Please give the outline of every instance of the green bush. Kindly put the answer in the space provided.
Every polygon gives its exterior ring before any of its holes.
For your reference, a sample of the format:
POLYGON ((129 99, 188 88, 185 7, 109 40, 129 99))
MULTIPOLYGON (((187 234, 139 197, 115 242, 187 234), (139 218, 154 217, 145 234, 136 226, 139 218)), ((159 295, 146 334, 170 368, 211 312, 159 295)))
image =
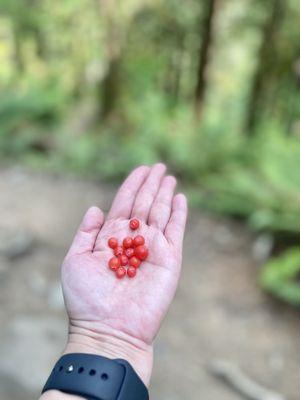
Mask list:
POLYGON ((300 248, 292 248, 287 251, 277 258, 270 261, 266 264, 261 274, 260 279, 263 288, 267 291, 283 300, 288 302, 293 305, 300 306, 300 285, 298 279, 300 271, 300 248))
POLYGON ((23 92, 20 90, 3 90, 0 96, 0 156, 7 157, 22 156, 34 146, 37 142, 41 143, 49 134, 50 129, 59 121, 60 114, 62 110, 63 96, 57 86, 53 86, 47 87, 32 87, 23 92))
POLYGON ((265 230, 273 232, 289 232, 300 236, 300 172, 298 166, 300 155, 300 140, 295 137, 289 137, 273 131, 272 134, 261 133, 256 137, 245 142, 230 160, 222 166, 224 170, 209 174, 202 180, 202 189, 198 191, 199 197, 193 190, 193 197, 198 203, 211 210, 231 215, 242 217, 247 219, 251 228, 256 231, 265 230))

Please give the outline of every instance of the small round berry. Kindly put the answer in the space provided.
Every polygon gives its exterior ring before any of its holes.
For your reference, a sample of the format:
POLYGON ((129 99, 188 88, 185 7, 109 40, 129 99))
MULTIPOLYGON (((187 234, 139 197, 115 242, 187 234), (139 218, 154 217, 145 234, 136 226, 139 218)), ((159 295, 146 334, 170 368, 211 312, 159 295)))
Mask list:
POLYGON ((129 265, 135 268, 139 268, 141 264, 141 260, 134 256, 130 258, 129 261, 129 265))
POLYGON ((128 277, 131 278, 135 277, 137 272, 137 269, 135 267, 131 266, 129 268, 128 266, 127 273, 128 277))
POLYGON ((114 271, 115 271, 119 268, 121 264, 120 265, 120 260, 116 257, 112 257, 109 261, 109 268, 114 271))
POLYGON ((130 224, 129 224, 131 229, 134 230, 138 229, 140 225, 140 223, 138 219, 135 218, 130 220, 130 224))
POLYGON ((125 268, 121 266, 122 267, 119 267, 116 271, 116 275, 118 279, 120 279, 124 278, 124 277, 126 274, 126 270, 125 268))
POLYGON ((108 246, 113 249, 114 249, 118 246, 118 242, 117 238, 113 237, 109 238, 108 242, 108 246))
POLYGON ((134 250, 133 248, 129 248, 124 251, 124 252, 127 257, 128 258, 132 258, 130 257, 134 256, 134 250))
POLYGON ((145 260, 148 256, 148 248, 146 246, 142 245, 141 246, 137 246, 134 251, 135 256, 139 259, 141 260, 145 260))
POLYGON ((123 253, 123 247, 121 246, 117 246, 114 250, 115 257, 116 256, 121 256, 123 253))
POLYGON ((133 245, 136 247, 142 245, 143 245, 145 244, 145 240, 143 236, 141 235, 136 235, 138 236, 134 237, 133 241, 133 245))
POLYGON ((124 248, 128 248, 132 247, 133 243, 133 239, 130 237, 125 237, 123 241, 123 246, 124 248))
POLYGON ((121 266, 126 266, 128 263, 128 259, 126 255, 122 254, 123 255, 118 256, 121 266))

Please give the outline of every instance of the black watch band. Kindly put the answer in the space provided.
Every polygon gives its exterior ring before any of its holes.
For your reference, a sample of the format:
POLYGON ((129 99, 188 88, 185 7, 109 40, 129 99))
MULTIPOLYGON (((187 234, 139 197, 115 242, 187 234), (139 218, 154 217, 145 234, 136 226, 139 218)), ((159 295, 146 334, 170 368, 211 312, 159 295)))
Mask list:
POLYGON ((63 355, 56 364, 49 377, 43 389, 42 393, 51 390, 58 390, 66 393, 80 396, 88 400, 149 400, 148 390, 130 364, 124 360, 120 359, 113 360, 100 356, 90 354, 76 353, 63 355))

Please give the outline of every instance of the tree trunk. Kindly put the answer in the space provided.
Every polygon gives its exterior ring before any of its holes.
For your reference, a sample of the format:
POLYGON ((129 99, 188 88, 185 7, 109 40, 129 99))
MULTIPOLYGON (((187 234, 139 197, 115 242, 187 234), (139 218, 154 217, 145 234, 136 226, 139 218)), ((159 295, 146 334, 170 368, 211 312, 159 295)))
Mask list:
POLYGON ((300 85, 300 59, 297 53, 293 63, 292 72, 291 87, 289 91, 289 97, 287 109, 288 110, 287 115, 288 113, 287 120, 287 132, 290 136, 290 134, 296 134, 298 137, 300 130, 300 121, 299 117, 300 113, 300 107, 298 99, 299 99, 300 85))
POLYGON ((13 31, 14 49, 14 53, 15 63, 19 73, 23 73, 25 69, 25 64, 24 64, 22 48, 22 33, 17 23, 15 23, 13 27, 13 31))
POLYGON ((196 115, 200 118, 202 109, 206 94, 207 86, 207 80, 206 73, 207 67, 209 60, 209 54, 213 39, 213 32, 214 20, 217 2, 217 0, 203 0, 204 8, 204 14, 202 18, 201 24, 202 26, 200 35, 202 40, 199 53, 199 60, 197 76, 197 81, 195 91, 195 101, 196 115))
POLYGON ((254 133, 254 131, 260 116, 263 103, 263 98, 266 90, 265 90, 271 80, 273 75, 274 65, 276 69, 276 64, 275 60, 276 56, 276 38, 282 18, 283 4, 283 0, 270 0, 267 5, 269 11, 268 16, 262 29, 262 38, 260 47, 258 53, 258 63, 254 75, 250 92, 248 107, 248 111, 246 119, 246 131, 250 134, 254 133))
POLYGON ((117 110, 121 92, 121 81, 120 76, 122 56, 122 47, 125 33, 120 25, 118 10, 118 0, 101 0, 101 12, 105 18, 106 28, 106 36, 105 43, 106 41, 107 65, 107 71, 105 77, 101 82, 98 90, 99 94, 99 104, 101 112, 99 114, 99 119, 109 119, 117 110))
POLYGON ((117 104, 119 99, 120 77, 120 58, 116 57, 111 59, 109 63, 108 70, 106 75, 102 82, 100 89, 101 93, 101 101, 102 107, 101 118, 105 119, 109 118, 117 108, 117 104))
POLYGON ((173 52, 169 60, 168 67, 166 70, 166 73, 163 79, 164 81, 163 88, 164 92, 168 95, 171 100, 171 104, 174 106, 176 105, 179 99, 180 95, 180 89, 182 70, 182 61, 184 57, 184 52, 183 35, 179 36, 177 42, 177 47, 176 52, 173 52))
POLYGON ((31 27, 31 31, 32 35, 34 38, 36 46, 36 52, 38 57, 42 60, 47 61, 47 52, 45 38, 43 33, 40 27, 36 25, 31 27))

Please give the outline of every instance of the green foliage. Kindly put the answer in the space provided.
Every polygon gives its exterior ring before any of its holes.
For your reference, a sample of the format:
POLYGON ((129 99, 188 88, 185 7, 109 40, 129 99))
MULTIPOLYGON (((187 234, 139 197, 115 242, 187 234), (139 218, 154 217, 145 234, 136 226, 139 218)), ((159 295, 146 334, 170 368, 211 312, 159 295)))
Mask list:
POLYGON ((7 91, 0 95, 0 154, 4 157, 21 155, 25 152, 30 150, 32 146, 43 137, 47 136, 46 130, 50 130, 59 119, 62 108, 62 104, 63 96, 59 91, 58 87, 47 88, 33 87, 22 93, 17 93, 14 91, 7 91), (41 130, 46 133, 41 134, 41 130))
MULTIPOLYGON (((276 236, 288 234, 298 238, 300 234, 300 174, 298 164, 300 157, 300 119, 299 2, 295 0, 263 0, 217 2, 211 20, 212 35, 204 35, 205 2, 196 0, 125 0, 121 2, 85 0, 2 0, 0 7, 0 158, 22 161, 36 167, 42 166, 59 171, 68 170, 102 179, 119 180, 135 165, 163 161, 184 181, 193 203, 213 212, 243 218, 255 232, 268 231, 276 236), (195 99, 197 82, 203 82, 203 94, 195 116, 195 99), (203 76, 199 76, 199 65, 207 58, 203 76), (283 9, 279 16, 277 4, 283 9)), ((262 280, 267 288, 274 270, 290 271, 285 256, 274 263, 277 267, 266 267, 266 277, 262 280)), ((299 295, 280 295, 286 281, 284 273, 276 275, 274 293, 290 301, 299 295)), ((290 293, 290 286, 283 293, 290 293)))
POLYGON ((292 248, 277 258, 269 261, 265 266, 260 277, 260 281, 264 289, 274 295, 285 301, 296 306, 300 306, 300 285, 298 280, 300 271, 300 248, 292 248))
POLYGON ((204 193, 199 195, 200 203, 212 210, 237 216, 247 218, 251 227, 257 231, 262 230, 300 234, 300 196, 299 192, 300 176, 298 165, 300 154, 300 140, 296 138, 291 138, 273 131, 272 134, 262 133, 240 148, 236 153, 232 162, 225 165, 223 171, 216 174, 209 174, 203 183, 204 193))

